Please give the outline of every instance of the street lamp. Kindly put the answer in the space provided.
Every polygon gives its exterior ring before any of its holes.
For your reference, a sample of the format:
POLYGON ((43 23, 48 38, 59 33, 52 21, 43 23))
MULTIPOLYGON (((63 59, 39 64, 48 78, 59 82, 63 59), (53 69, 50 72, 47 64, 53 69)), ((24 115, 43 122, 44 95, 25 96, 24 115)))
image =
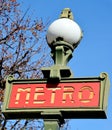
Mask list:
POLYGON ((42 68, 42 71, 44 75, 44 78, 49 78, 53 80, 58 81, 62 78, 69 78, 73 77, 73 75, 70 69, 67 65, 67 64, 72 57, 72 54, 74 50, 78 45, 82 37, 82 32, 78 24, 74 21, 73 20, 73 15, 70 9, 69 8, 65 8, 62 12, 59 19, 54 21, 49 27, 47 33, 47 37, 46 35, 47 42, 51 49, 51 55, 54 61, 54 65, 48 68, 42 68))

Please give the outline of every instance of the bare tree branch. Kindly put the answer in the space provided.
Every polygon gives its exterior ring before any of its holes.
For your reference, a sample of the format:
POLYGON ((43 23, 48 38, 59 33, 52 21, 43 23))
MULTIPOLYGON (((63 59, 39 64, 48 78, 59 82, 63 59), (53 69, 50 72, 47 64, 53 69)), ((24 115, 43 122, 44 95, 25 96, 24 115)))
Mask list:
MULTIPOLYGON (((46 43, 45 42, 45 38, 43 38, 43 36, 46 30, 45 31, 46 26, 43 22, 42 19, 34 19, 36 20, 30 19, 30 18, 27 14, 30 8, 30 7, 26 10, 24 14, 21 11, 19 7, 19 3, 15 0, 0 0, 0 18, 1 16, 0 25, 0 104, 1 107, 3 100, 4 96, 5 84, 5 79, 8 75, 12 74, 17 78, 24 78, 22 79, 29 78, 42 78, 42 74, 40 70, 41 67, 46 65, 50 65, 50 58, 48 55, 48 47, 46 43)), ((2 118, 1 125, 2 130, 5 130, 5 128, 12 129, 20 128, 19 125, 21 124, 21 120, 17 120, 13 124, 9 121, 2 118)), ((33 128, 33 124, 31 127, 27 125, 31 123, 30 122, 34 123, 34 120, 26 120, 24 124, 22 124, 22 128, 28 127, 33 128)), ((36 120, 38 125, 36 128, 41 127, 38 122, 38 120, 36 120)), ((2 115, 1 111, 0 114, 2 115)))

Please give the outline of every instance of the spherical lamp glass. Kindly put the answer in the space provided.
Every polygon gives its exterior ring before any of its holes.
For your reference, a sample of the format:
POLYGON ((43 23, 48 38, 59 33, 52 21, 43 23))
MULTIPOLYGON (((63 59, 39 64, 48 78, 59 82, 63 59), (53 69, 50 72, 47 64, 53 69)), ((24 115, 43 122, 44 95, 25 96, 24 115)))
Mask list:
POLYGON ((82 33, 81 29, 77 23, 70 19, 66 18, 60 18, 62 19, 55 20, 49 27, 47 33, 47 41, 49 45, 53 43, 54 42, 56 42, 58 38, 62 38, 63 40, 64 41, 74 46, 76 45, 74 44, 78 44, 82 37, 82 33))

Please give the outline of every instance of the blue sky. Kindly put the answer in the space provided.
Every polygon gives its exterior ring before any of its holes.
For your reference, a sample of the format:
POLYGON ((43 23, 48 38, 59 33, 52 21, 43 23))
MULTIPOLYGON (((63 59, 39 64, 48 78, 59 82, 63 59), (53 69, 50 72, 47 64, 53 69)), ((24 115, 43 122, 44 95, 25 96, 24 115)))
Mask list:
MULTIPOLYGON (((69 65, 74 74, 75 77, 80 77, 99 76, 101 72, 106 72, 108 73, 110 78, 110 82, 112 82, 111 77, 112 79, 112 72, 111 74, 112 68, 112 53, 112 4, 112 0, 17 0, 21 2, 23 1, 23 6, 22 4, 21 8, 24 12, 30 5, 30 12, 33 12, 32 17, 33 18, 35 17, 42 18, 45 22, 49 19, 51 23, 59 17, 60 13, 63 9, 63 8, 70 7, 74 15, 75 21, 79 24, 83 31, 84 35, 82 40, 79 45, 76 49, 73 54, 74 56, 70 62, 69 65)), ((78 119, 70 120, 70 130, 101 130, 111 130, 112 128, 112 86, 110 86, 110 90, 109 97, 107 112, 107 119, 93 119, 78 119)))

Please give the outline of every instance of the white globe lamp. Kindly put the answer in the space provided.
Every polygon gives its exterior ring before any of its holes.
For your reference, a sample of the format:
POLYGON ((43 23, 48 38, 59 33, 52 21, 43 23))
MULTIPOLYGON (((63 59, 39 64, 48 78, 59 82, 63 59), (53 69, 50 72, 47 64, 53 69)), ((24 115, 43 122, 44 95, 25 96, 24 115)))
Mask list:
POLYGON ((73 16, 71 10, 69 8, 65 8, 62 12, 60 18, 61 19, 56 20, 49 26, 46 37, 48 44, 51 48, 51 55, 54 61, 54 65, 48 68, 42 68, 42 72, 43 72, 45 78, 49 78, 51 82, 52 81, 54 82, 58 82, 63 78, 73 78, 73 74, 70 69, 67 65, 67 64, 72 57, 73 50, 76 48, 80 41, 82 37, 82 33, 81 29, 78 24, 74 21, 73 20, 73 16))
POLYGON ((80 41, 82 37, 82 33, 81 29, 77 23, 70 19, 66 18, 60 18, 62 19, 55 20, 49 27, 47 33, 47 41, 50 46, 54 44, 58 41, 61 40, 68 43, 69 45, 70 43, 70 47, 72 45, 74 49, 76 47, 80 41))

